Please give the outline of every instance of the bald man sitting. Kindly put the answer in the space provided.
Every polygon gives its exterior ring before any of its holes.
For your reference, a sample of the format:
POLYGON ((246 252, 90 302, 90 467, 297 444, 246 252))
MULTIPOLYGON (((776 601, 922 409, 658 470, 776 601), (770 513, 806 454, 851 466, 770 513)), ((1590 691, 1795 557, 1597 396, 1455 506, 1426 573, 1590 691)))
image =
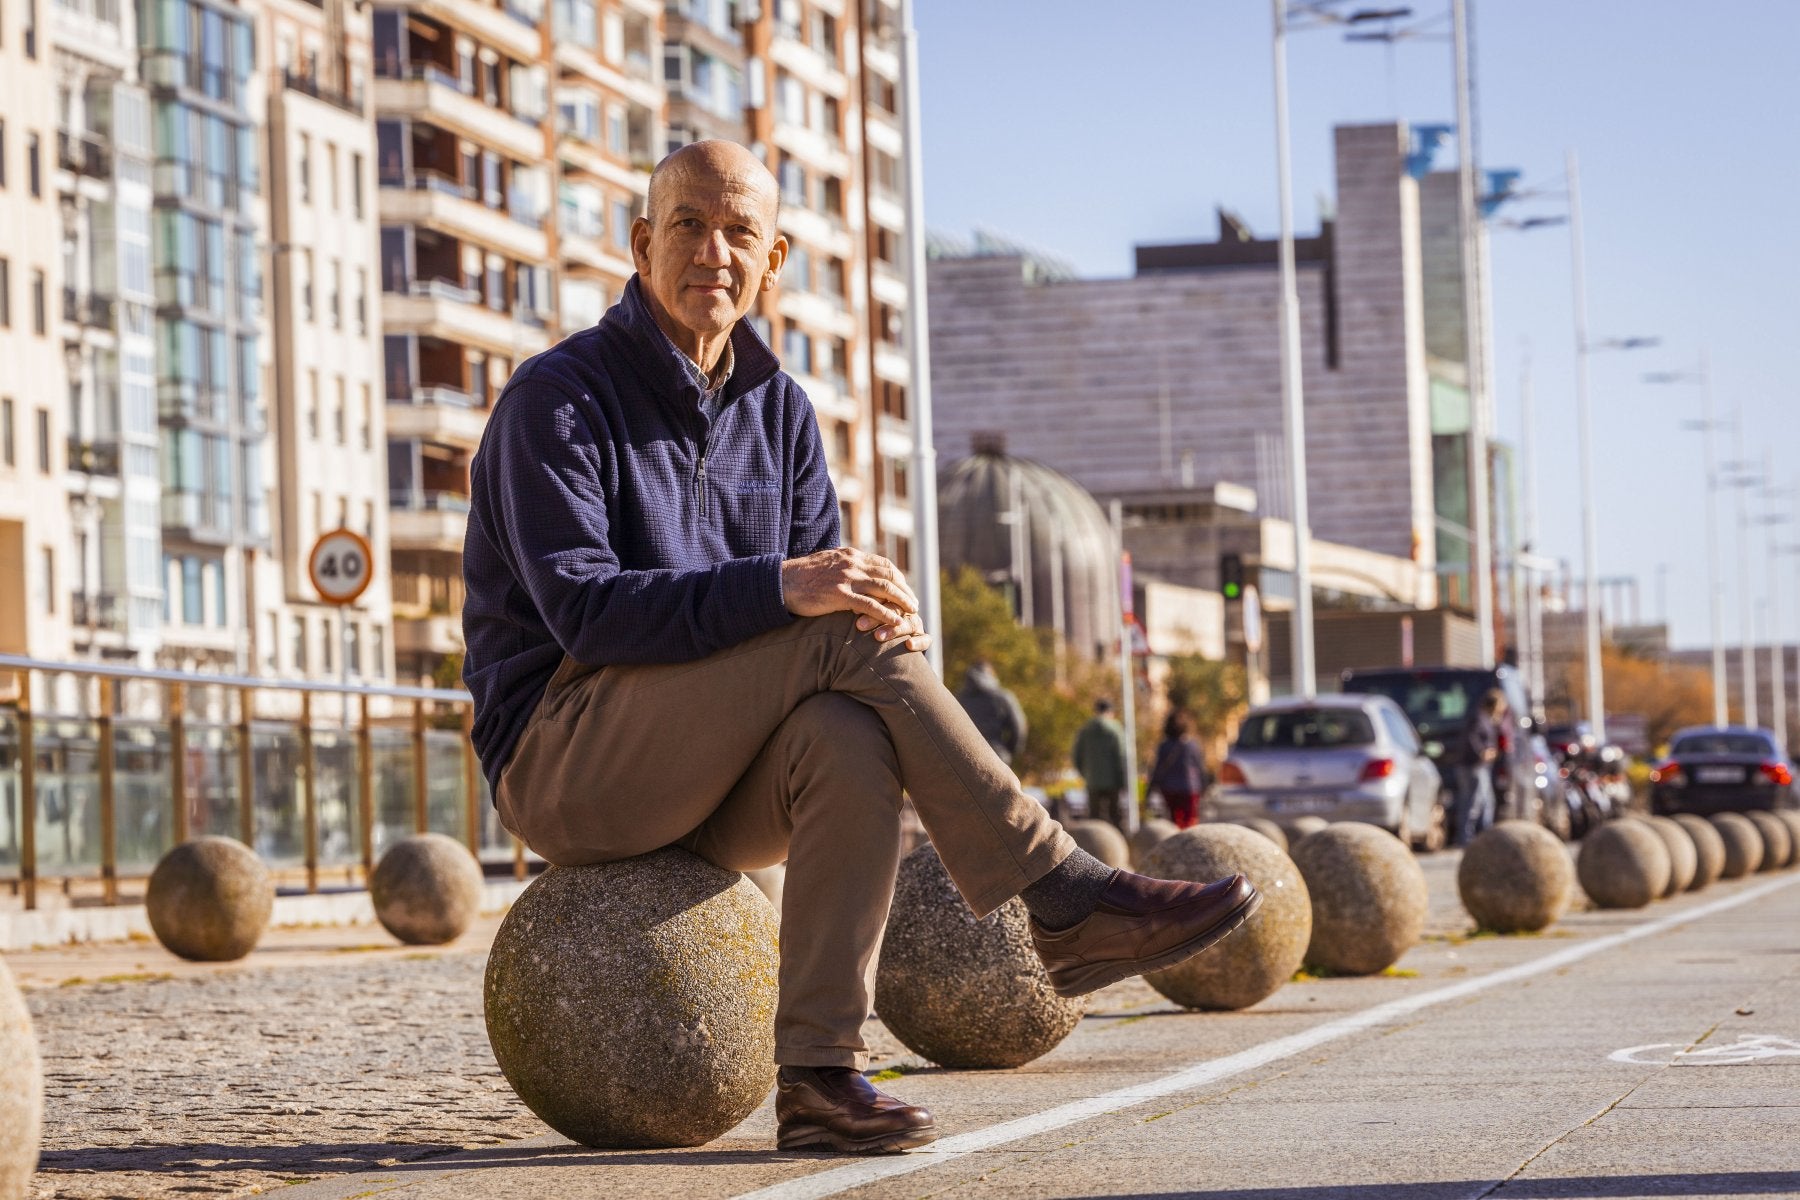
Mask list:
POLYGON ((1053 987, 1069 997, 1184 960, 1220 939, 1253 913, 1261 897, 1241 876, 1206 885, 1159 881, 1105 867, 1086 853, 1027 795, 928 666, 915 592, 891 561, 840 545, 839 511, 812 405, 745 318, 759 293, 775 288, 787 256, 775 179, 745 148, 704 141, 672 153, 652 175, 647 212, 630 231, 636 275, 601 322, 520 365, 495 405, 474 464, 466 546, 465 677, 475 699, 474 740, 505 826, 553 865, 594 864, 678 845, 726 869, 747 870, 787 861, 776 1032, 779 1146, 855 1152, 901 1151, 936 1139, 932 1114, 880 1093, 862 1075, 870 973, 897 877, 904 789, 965 901, 978 916, 1021 896, 1053 987))

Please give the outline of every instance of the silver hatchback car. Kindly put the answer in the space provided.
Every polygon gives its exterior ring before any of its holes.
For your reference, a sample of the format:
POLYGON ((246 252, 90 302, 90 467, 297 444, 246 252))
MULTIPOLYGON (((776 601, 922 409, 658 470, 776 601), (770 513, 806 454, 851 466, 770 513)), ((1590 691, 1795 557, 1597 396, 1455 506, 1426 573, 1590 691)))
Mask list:
POLYGON ((1314 814, 1332 821, 1358 821, 1380 825, 1409 843, 1434 848, 1442 842, 1441 779, 1405 713, 1390 699, 1376 694, 1345 694, 1279 701, 1253 708, 1241 722, 1236 742, 1220 769, 1212 806, 1217 818, 1229 820, 1260 815, 1276 819, 1314 814))

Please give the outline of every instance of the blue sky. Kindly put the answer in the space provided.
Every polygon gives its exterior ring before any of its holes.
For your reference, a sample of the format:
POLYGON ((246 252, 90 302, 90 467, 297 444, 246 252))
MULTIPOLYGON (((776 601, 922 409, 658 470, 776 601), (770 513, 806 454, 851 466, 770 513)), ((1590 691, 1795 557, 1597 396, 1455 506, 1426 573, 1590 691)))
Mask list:
MULTIPOLYGON (((1565 148, 1581 155, 1591 337, 1661 336, 1661 348, 1592 356, 1601 575, 1638 575, 1645 619, 1658 617, 1658 565, 1667 564, 1667 609, 1678 645, 1706 643, 1704 488, 1698 435, 1678 428, 1700 410, 1697 388, 1643 384, 1642 373, 1688 366, 1709 348, 1720 409, 1742 403, 1748 453, 1773 455, 1773 483, 1800 488, 1800 288, 1800 241, 1794 209, 1800 194, 1800 131, 1795 88, 1800 5, 1792 0, 1726 0, 1710 5, 1637 0, 1473 0, 1482 165, 1523 169, 1523 187, 1561 188, 1565 148)), ((1058 0, 918 0, 928 223, 952 234, 980 225, 1073 262, 1084 275, 1126 275, 1134 242, 1212 237, 1215 205, 1234 207, 1262 235, 1276 229, 1269 6, 1261 0, 1126 0, 1104 5, 1058 0)), ((1543 552, 1581 564, 1568 237, 1564 228, 1494 234, 1493 281, 1500 437, 1517 441, 1520 363, 1529 347, 1536 398, 1543 552)), ((1318 194, 1330 192, 1330 127, 1339 122, 1395 118, 1448 123, 1454 116, 1448 41, 1420 40, 1392 47, 1348 43, 1324 29, 1294 36, 1289 55, 1297 225, 1315 227, 1318 194)), ((1727 572, 1726 637, 1738 637, 1737 541, 1726 496, 1720 526, 1727 572)), ((1782 637, 1800 637, 1800 555, 1780 560, 1782 637)), ((1755 598, 1766 596, 1765 528, 1754 530, 1750 563, 1755 598)), ((1759 499, 1758 507, 1800 516, 1800 499, 1759 499)), ((1560 200, 1509 209, 1515 215, 1561 213, 1560 200)), ((1416 0, 1422 19, 1447 11, 1447 0, 1416 0)), ((1798 523, 1778 529, 1781 542, 1800 544, 1798 523)))

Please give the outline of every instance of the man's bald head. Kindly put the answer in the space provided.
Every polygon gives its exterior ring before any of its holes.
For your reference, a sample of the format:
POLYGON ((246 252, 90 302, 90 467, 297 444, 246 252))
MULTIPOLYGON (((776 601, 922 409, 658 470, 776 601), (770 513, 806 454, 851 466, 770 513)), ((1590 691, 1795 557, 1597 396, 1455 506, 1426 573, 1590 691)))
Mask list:
POLYGON ((677 181, 767 197, 772 203, 769 218, 771 228, 779 217, 781 198, 778 182, 763 163, 747 148, 735 142, 710 138, 685 145, 667 154, 653 170, 649 181, 646 214, 653 225, 663 217, 669 195, 677 181))

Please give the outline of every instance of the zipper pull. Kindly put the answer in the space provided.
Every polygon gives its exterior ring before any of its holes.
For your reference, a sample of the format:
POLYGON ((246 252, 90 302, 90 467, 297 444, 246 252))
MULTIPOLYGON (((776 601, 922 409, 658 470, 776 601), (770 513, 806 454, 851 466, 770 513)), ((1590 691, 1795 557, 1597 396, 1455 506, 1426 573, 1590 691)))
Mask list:
POLYGON ((706 476, 705 457, 703 453, 697 460, 696 486, 698 494, 700 513, 703 518, 708 514, 708 505, 705 481, 706 476))

